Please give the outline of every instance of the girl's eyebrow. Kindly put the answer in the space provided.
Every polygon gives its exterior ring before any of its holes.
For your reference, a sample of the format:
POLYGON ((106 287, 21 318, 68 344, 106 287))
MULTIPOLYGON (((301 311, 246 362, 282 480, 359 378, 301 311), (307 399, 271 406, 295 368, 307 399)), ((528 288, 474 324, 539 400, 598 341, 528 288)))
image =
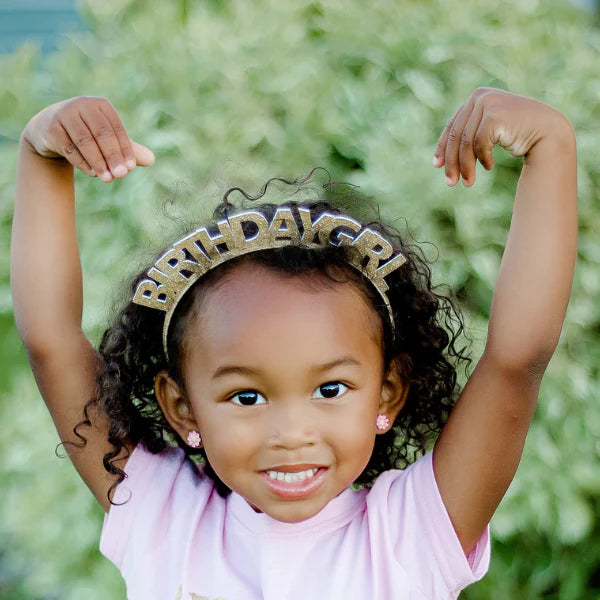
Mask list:
POLYGON ((213 373, 212 378, 213 380, 230 374, 252 375, 256 375, 260 372, 255 369, 249 367, 232 365, 225 365, 220 367, 213 373))
MULTIPOLYGON (((259 375, 261 370, 250 367, 238 365, 223 365, 215 370, 212 376, 213 380, 230 374, 251 375, 259 375)), ((329 362, 312 366, 309 370, 315 373, 320 373, 325 372, 335 367, 342 366, 362 366, 362 362, 351 356, 346 356, 329 362)))

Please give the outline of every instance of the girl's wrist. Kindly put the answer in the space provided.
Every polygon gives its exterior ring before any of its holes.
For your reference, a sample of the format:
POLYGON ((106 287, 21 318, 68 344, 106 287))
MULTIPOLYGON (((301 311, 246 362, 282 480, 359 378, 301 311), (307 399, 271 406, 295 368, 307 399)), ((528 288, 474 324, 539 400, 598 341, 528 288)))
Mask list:
POLYGON ((564 162, 566 157, 570 155, 576 155, 576 142, 574 129, 570 122, 563 114, 553 108, 551 116, 546 122, 539 139, 529 150, 525 156, 525 163, 530 164, 539 158, 543 158, 544 161, 557 161, 564 162))
POLYGON ((47 147, 44 137, 48 132, 48 117, 50 106, 32 117, 26 125, 21 134, 21 140, 26 143, 26 148, 36 154, 44 158, 62 158, 59 154, 47 147))
POLYGON ((19 143, 20 147, 26 152, 46 160, 47 164, 54 164, 59 165, 62 167, 69 162, 61 155, 48 151, 39 151, 33 143, 26 127, 22 132, 20 136, 19 143))
POLYGON ((25 149, 37 154, 37 152, 28 137, 27 126, 21 133, 19 141, 20 141, 20 146, 21 146, 25 149))

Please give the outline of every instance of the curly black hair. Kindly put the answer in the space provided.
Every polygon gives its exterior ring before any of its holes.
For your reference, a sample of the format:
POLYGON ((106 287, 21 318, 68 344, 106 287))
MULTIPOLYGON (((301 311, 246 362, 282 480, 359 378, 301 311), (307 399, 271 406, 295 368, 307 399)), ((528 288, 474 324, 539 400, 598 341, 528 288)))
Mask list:
MULTIPOLYGON (((241 263, 253 263, 289 277, 307 276, 327 285, 344 282, 352 282, 380 316, 384 369, 397 368, 400 376, 409 386, 406 404, 387 433, 377 436, 371 458, 355 484, 370 486, 381 472, 394 468, 404 468, 425 452, 444 424, 457 398, 457 369, 460 362, 470 363, 465 347, 458 347, 458 341, 463 331, 464 320, 453 299, 440 293, 433 287, 430 267, 419 246, 406 244, 396 229, 377 220, 366 221, 363 225, 381 233, 408 261, 386 277, 395 326, 392 330, 387 308, 369 280, 347 263, 348 246, 330 246, 316 249, 295 245, 254 252, 229 261, 201 277, 185 295, 177 307, 170 326, 167 344, 168 359, 162 346, 163 312, 128 301, 116 314, 100 343, 96 391, 84 408, 84 419, 73 431, 86 443, 79 429, 90 424, 90 411, 100 410, 108 416, 109 424, 108 440, 114 449, 104 455, 103 465, 116 478, 108 493, 110 503, 116 487, 125 479, 125 472, 117 465, 128 449, 140 443, 151 453, 159 453, 174 445, 180 446, 191 460, 203 462, 203 473, 213 480, 219 494, 225 496, 231 492, 213 470, 202 448, 194 449, 185 444, 170 426, 159 408, 154 390, 155 376, 164 369, 181 385, 186 330, 193 306, 197 299, 241 263)), ((290 208, 301 231, 298 207, 309 208, 313 222, 322 212, 341 213, 340 204, 347 203, 337 191, 338 187, 329 180, 317 198, 303 202, 289 201, 281 205, 290 208)), ((307 178, 292 180, 274 178, 268 181, 256 196, 250 196, 238 187, 229 189, 213 213, 214 220, 225 218, 237 207, 228 198, 236 191, 253 202, 264 196, 270 184, 275 180, 297 188, 309 179, 314 169, 307 178)), ((263 203, 253 205, 253 210, 260 212, 270 221, 279 205, 263 203)), ((146 268, 131 281, 131 298, 140 281, 146 277, 146 268)))

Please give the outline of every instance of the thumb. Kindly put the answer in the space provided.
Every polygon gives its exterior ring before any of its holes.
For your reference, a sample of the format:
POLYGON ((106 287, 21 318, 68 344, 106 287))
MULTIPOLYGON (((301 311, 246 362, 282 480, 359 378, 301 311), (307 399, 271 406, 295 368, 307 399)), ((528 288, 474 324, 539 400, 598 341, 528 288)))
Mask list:
POLYGON ((135 159, 138 166, 149 166, 153 165, 155 161, 155 157, 153 152, 148 148, 144 146, 133 141, 131 141, 131 145, 133 150, 135 159))

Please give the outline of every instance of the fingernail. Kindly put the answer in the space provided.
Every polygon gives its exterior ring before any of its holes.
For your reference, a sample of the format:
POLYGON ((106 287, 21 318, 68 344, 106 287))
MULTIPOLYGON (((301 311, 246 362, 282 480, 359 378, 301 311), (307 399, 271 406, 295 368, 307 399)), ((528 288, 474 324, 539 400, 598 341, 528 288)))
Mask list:
POLYGON ((113 178, 110 172, 106 171, 105 171, 100 175, 100 179, 105 182, 109 182, 112 181, 113 178))
POLYGON ((90 174, 92 177, 96 177, 96 173, 94 169, 92 169, 90 170, 90 174))
POLYGON ((448 176, 447 176, 445 180, 447 185, 449 186, 453 186, 455 183, 453 178, 448 176))
POLYGON ((470 187, 472 185, 469 179, 465 179, 463 176, 462 181, 463 185, 466 187, 470 187))
POLYGON ((133 160, 130 159, 126 161, 126 165, 129 170, 133 170, 136 166, 136 162, 133 160))
POLYGON ((128 172, 127 168, 123 165, 119 165, 113 169, 113 173, 116 177, 120 177, 125 176, 128 172))
POLYGON ((441 166, 442 165, 442 161, 441 157, 434 156, 433 161, 433 166, 436 167, 436 168, 441 166))

